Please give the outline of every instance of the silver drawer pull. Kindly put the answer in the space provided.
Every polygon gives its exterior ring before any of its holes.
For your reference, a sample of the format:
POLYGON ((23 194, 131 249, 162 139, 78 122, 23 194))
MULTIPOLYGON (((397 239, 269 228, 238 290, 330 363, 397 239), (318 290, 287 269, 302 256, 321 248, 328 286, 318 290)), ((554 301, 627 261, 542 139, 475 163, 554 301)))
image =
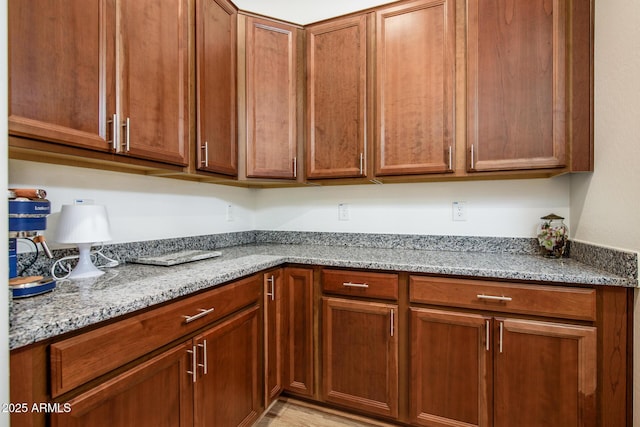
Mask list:
POLYGON ((500 301, 507 302, 512 301, 512 297, 500 296, 486 295, 482 294, 478 294, 477 297, 478 299, 483 300, 500 301))
POLYGON ((370 286, 366 283, 359 283, 345 282, 344 281, 343 286, 348 287, 364 288, 368 288, 370 286))
POLYGON ((196 320, 201 318, 213 312, 215 308, 212 308, 208 309, 199 309, 200 313, 197 314, 192 316, 181 316, 185 318, 185 322, 183 323, 189 323, 196 320))

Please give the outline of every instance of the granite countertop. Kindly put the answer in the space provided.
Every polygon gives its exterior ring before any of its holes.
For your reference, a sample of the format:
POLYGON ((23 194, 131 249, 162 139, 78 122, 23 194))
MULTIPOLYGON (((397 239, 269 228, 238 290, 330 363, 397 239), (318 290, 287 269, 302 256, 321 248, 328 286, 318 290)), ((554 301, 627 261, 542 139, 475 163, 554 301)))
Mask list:
POLYGON ((548 259, 540 256, 494 253, 396 249, 371 249, 367 248, 307 245, 253 244, 221 249, 222 257, 169 267, 129 264, 107 270, 103 276, 93 279, 59 281, 53 292, 29 298, 12 300, 10 308, 9 347, 14 349, 69 332, 183 296, 286 263, 373 269, 474 277, 576 284, 632 287, 637 285, 637 281, 608 273, 570 259, 548 259))

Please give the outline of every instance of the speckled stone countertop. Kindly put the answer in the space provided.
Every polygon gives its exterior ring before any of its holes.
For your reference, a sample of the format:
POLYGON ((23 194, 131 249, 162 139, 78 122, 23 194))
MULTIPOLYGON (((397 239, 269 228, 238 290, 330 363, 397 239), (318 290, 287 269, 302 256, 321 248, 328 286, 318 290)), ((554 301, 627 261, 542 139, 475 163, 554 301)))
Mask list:
POLYGON ((106 274, 95 279, 59 281, 56 289, 48 294, 12 301, 10 307, 9 347, 14 349, 53 337, 182 296, 287 263, 399 271, 445 275, 576 284, 634 287, 638 285, 636 280, 614 275, 570 259, 548 259, 541 256, 495 253, 347 247, 306 245, 259 244, 222 248, 222 257, 169 267, 129 264, 107 270, 106 274))

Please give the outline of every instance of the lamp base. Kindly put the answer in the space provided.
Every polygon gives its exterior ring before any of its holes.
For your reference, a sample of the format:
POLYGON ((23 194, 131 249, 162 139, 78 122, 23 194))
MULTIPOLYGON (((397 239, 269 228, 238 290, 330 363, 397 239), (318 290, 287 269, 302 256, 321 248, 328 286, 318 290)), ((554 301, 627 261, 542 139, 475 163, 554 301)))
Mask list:
POLYGON ((92 243, 78 243, 79 259, 77 264, 67 278, 72 279, 78 279, 96 277, 104 274, 105 272, 96 267, 91 260, 90 251, 92 243))

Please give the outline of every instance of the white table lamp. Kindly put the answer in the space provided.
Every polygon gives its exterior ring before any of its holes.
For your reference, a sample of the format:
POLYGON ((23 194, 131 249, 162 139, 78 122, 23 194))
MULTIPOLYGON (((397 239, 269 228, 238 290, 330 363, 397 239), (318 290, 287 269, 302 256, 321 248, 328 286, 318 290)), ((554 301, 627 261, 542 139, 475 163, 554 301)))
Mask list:
POLYGON ((67 278, 84 278, 95 277, 104 274, 104 272, 95 267, 91 259, 90 252, 92 244, 111 240, 109 225, 106 208, 100 205, 63 205, 60 214, 55 240, 60 243, 77 244, 79 252, 79 259, 77 265, 67 278))

